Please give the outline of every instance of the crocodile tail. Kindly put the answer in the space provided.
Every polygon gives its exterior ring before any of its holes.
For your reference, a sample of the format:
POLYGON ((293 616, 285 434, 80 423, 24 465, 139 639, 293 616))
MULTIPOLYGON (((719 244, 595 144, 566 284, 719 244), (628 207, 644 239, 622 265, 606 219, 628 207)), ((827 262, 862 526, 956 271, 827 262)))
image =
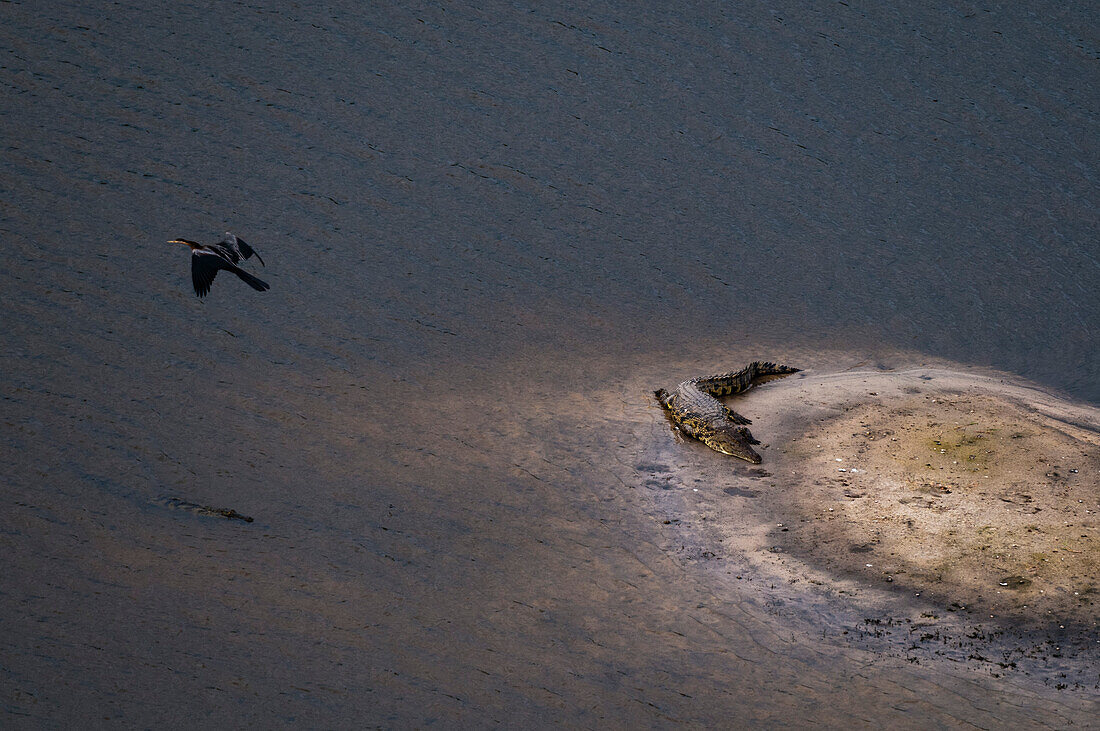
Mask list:
POLYGON ((773 375, 782 375, 797 372, 799 369, 777 364, 773 362, 754 361, 739 371, 703 378, 693 379, 692 383, 700 390, 714 396, 722 396, 741 393, 749 389, 757 378, 773 375))
POLYGON ((753 378, 757 375, 755 368, 759 363, 753 363, 739 371, 694 379, 690 382, 698 389, 713 396, 723 396, 743 392, 751 386, 753 378))
POLYGON ((768 361, 755 361, 749 367, 755 376, 762 376, 788 374, 801 371, 800 369, 768 361))
POLYGON ((659 389, 653 393, 659 403, 665 408, 670 408, 671 396, 665 389, 659 389))

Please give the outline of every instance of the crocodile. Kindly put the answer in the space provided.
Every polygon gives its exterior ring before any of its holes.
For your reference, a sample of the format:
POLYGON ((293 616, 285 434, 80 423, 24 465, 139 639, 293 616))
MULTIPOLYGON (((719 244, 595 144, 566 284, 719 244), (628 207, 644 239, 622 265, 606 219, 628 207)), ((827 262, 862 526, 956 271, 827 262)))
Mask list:
POLYGON ((758 379, 766 376, 783 375, 798 372, 800 369, 768 362, 754 361, 741 370, 714 376, 694 378, 680 383, 672 394, 661 388, 655 392, 656 399, 668 412, 671 419, 681 432, 701 441, 714 450, 758 464, 762 461, 760 456, 751 446, 761 443, 753 437, 746 425, 752 421, 725 406, 716 397, 745 392, 758 379))
POLYGON ((200 515, 211 517, 219 517, 234 520, 238 520, 249 523, 253 522, 253 518, 242 514, 234 510, 225 508, 220 508, 194 503, 173 497, 166 497, 159 500, 162 505, 171 508, 185 510, 200 515))

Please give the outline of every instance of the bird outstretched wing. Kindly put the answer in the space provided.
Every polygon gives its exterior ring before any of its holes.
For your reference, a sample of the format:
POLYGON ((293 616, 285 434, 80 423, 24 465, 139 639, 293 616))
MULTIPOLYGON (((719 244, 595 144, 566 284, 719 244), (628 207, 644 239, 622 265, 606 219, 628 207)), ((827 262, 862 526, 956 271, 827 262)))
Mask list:
POLYGON ((192 256, 192 275, 195 292, 200 298, 205 296, 209 291, 212 283, 218 271, 222 269, 227 269, 231 267, 222 257, 215 253, 198 250, 194 250, 192 256))
POLYGON ((255 250, 242 239, 230 232, 226 232, 222 242, 221 246, 230 252, 230 259, 236 264, 241 257, 247 259, 255 255, 261 265, 266 266, 262 258, 255 250))

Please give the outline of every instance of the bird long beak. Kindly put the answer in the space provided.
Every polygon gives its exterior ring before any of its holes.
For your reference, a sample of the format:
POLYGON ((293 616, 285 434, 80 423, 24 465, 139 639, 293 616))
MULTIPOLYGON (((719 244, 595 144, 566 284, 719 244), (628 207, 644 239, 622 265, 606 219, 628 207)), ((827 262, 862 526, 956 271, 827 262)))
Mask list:
POLYGON ((170 240, 166 243, 173 244, 184 244, 189 243, 183 240, 177 239, 173 239, 175 240, 170 240))

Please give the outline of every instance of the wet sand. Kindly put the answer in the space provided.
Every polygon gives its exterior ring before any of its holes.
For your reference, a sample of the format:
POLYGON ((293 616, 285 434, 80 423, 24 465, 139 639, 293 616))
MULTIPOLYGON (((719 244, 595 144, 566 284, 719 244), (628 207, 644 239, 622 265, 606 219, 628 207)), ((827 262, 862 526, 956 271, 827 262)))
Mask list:
POLYGON ((995 417, 946 436, 924 422, 894 427, 877 422, 868 391, 851 391, 850 413, 797 390, 815 377, 871 368, 1015 373, 1070 403, 1098 401, 1095 116, 1088 92, 1096 75, 1087 4, 984 8, 944 5, 804 8, 592 4, 377 6, 338 1, 308 8, 261 2, 212 9, 184 1, 110 6, 0 3, 0 230, 7 255, 0 277, 5 309, 0 336, 0 713, 10 726, 486 726, 1088 726, 1098 702, 1095 651, 1084 641, 1092 604, 1067 600, 1091 568, 1090 540, 1068 532, 1092 519, 1072 512, 1090 473, 1070 457, 1094 427, 1044 422, 1001 391, 952 394, 941 413, 910 393, 888 405, 891 425, 908 410, 947 425, 972 409, 995 417), (678 439, 651 398, 653 389, 763 357, 808 369, 737 399, 767 448, 759 471, 678 439), (168 238, 213 239, 229 228, 264 256, 262 295, 223 275, 201 303, 191 292, 186 254, 168 238), (980 442, 1009 472, 987 496, 947 466, 980 442), (840 487, 814 449, 829 434, 839 458, 885 465, 840 487), (1023 419, 1021 442, 1051 461, 1038 473, 996 429, 1023 419), (918 554, 940 528, 957 531, 951 554, 918 554), (842 489, 896 495, 884 515, 860 513, 875 505, 842 489), (936 476, 894 461, 903 438, 936 476), (1064 636, 1029 614, 1038 606, 1067 619, 1064 636), (915 528, 866 534, 865 516, 915 528), (990 535, 982 499, 1001 503, 990 535), (943 562, 991 552, 990 563, 943 562), (823 500, 841 516, 818 519, 823 500))
MULTIPOLYGON (((77 479, 72 466, 43 471, 47 492, 30 484, 4 520, 11 585, 36 588, 3 596, 9 656, 23 658, 9 680, 8 713, 39 721, 83 718, 90 704, 111 720, 170 724, 182 710, 166 693, 186 697, 189 717, 216 724, 229 713, 252 722, 404 725, 410 718, 447 723, 491 722, 679 724, 794 723, 811 718, 828 725, 885 719, 902 726, 1017 723, 1054 726, 1088 722, 1095 707, 1096 651, 1029 665, 1016 653, 1015 673, 973 658, 1003 646, 996 636, 963 649, 961 658, 909 651, 912 624, 895 634, 890 622, 944 612, 941 601, 899 601, 859 577, 846 577, 817 556, 773 552, 778 521, 796 525, 773 502, 782 452, 775 441, 758 469, 678 439, 650 397, 653 386, 691 366, 661 358, 635 364, 631 381, 614 380, 622 363, 592 359, 577 380, 575 362, 541 358, 520 368, 392 387, 385 403, 350 374, 330 373, 312 384, 285 378, 276 389, 229 398, 230 414, 244 404, 235 433, 274 420, 283 437, 250 453, 225 452, 216 463, 202 462, 219 437, 200 437, 189 451, 141 457, 116 475, 85 475, 98 488, 93 498, 64 490, 77 479), (237 510, 254 523, 209 517, 163 504, 166 494, 237 510), (246 482, 256 460, 285 472, 282 480, 246 482)), ((809 408, 779 394, 787 379, 748 393, 737 405, 766 441, 782 437, 776 425, 809 408)), ((23 459, 43 463, 55 449, 25 442, 23 459)), ((56 465, 74 464, 76 446, 61 449, 56 465)))

